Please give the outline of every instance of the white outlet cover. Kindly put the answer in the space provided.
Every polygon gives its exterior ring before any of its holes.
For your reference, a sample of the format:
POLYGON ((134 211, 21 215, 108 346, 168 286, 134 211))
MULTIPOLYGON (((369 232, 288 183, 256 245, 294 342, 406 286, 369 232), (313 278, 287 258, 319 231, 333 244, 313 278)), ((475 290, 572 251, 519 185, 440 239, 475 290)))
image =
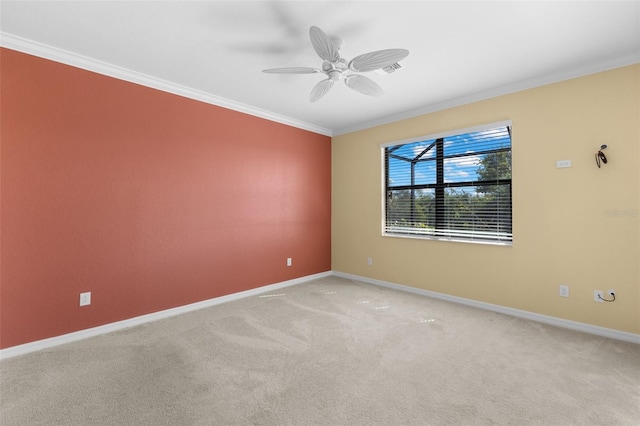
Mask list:
POLYGON ((559 288, 559 296, 564 297, 569 297, 569 287, 566 285, 560 285, 559 288))
POLYGON ((594 302, 602 303, 604 302, 603 297, 604 297, 604 293, 603 292, 599 290, 595 290, 594 293, 594 302))
POLYGON ((91 304, 91 292, 83 292, 85 293, 80 293, 80 306, 86 306, 91 304))

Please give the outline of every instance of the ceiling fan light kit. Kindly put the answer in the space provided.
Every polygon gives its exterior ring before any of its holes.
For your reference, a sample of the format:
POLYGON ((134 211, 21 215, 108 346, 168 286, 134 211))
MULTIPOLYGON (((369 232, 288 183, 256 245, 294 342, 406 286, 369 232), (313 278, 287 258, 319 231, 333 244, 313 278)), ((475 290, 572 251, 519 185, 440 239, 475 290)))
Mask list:
POLYGON ((340 56, 339 50, 343 42, 339 39, 331 39, 318 27, 312 26, 309 31, 311 43, 318 56, 323 60, 322 68, 300 67, 292 67, 265 69, 264 73, 293 74, 304 74, 323 73, 328 77, 316 84, 310 93, 309 100, 315 102, 322 98, 333 86, 336 81, 343 80, 347 86, 353 90, 368 96, 379 96, 384 93, 383 89, 376 83, 368 77, 356 73, 368 72, 387 68, 392 66, 408 56, 409 51, 405 49, 387 49, 375 51, 359 55, 348 62, 340 56))

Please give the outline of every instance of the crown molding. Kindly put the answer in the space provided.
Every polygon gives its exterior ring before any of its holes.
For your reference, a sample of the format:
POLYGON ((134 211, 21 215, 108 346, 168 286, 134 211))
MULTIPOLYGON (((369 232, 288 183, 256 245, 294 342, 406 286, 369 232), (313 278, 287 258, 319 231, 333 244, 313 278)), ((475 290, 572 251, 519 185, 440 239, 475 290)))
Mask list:
POLYGON ((506 85, 445 101, 431 104, 418 108, 387 116, 337 130, 333 130, 238 102, 184 86, 58 48, 0 31, 0 46, 39 57, 148 87, 254 116, 331 137, 342 135, 424 115, 459 106, 563 81, 634 64, 640 63, 640 54, 634 54, 567 70, 506 85))
POLYGON ((328 136, 332 136, 332 131, 329 129, 281 115, 270 112, 265 110, 174 83, 78 54, 8 33, 0 31, 0 46, 17 51, 104 75, 195 100, 225 108, 301 129, 328 136))
POLYGON ((432 113, 455 107, 501 96, 588 75, 635 64, 640 63, 640 52, 606 61, 589 64, 585 66, 562 71, 502 86, 441 102, 435 103, 400 113, 386 116, 380 119, 369 121, 334 131, 332 136, 338 136, 383 125, 432 113))

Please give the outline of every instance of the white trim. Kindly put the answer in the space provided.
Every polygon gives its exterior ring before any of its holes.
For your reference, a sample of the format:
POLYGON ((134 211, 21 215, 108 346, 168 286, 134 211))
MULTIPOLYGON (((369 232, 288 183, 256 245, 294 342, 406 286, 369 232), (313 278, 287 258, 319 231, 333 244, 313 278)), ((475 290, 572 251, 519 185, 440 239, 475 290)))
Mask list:
POLYGON ((108 324, 37 341, 24 344, 0 350, 0 360, 49 348, 124 329, 194 311, 232 301, 254 296, 279 289, 330 276, 332 272, 328 271, 256 288, 177 307, 108 324))
POLYGON ((526 311, 450 295, 379 280, 351 274, 333 271, 332 275, 344 278, 415 294, 469 306, 525 319, 573 330, 599 336, 633 343, 640 344, 640 334, 636 334, 592 325, 526 311))
POLYGON ((445 138, 451 136, 456 136, 469 133, 479 132, 500 127, 512 127, 512 120, 504 120, 502 121, 460 129, 454 129, 447 131, 429 135, 420 136, 408 139, 397 141, 392 141, 381 143, 379 148, 384 148, 392 146, 403 145, 418 142, 434 140, 440 138, 445 138))
MULTIPOLYGON (((421 234, 417 233, 407 234, 389 232, 385 231, 384 220, 382 226, 382 231, 381 236, 387 238, 393 238, 416 239, 445 242, 464 243, 480 245, 488 245, 506 247, 512 247, 513 243, 512 240, 502 241, 504 240, 480 240, 468 239, 457 237, 442 237, 426 234, 421 234)), ((383 218, 385 217, 384 214, 387 213, 383 211, 383 218)))
POLYGON ((112 77, 230 109, 316 133, 332 137, 346 134, 432 113, 459 106, 583 76, 635 64, 640 62, 640 54, 633 54, 607 61, 592 64, 498 87, 469 95, 436 103, 336 130, 329 129, 296 119, 271 112, 160 79, 58 48, 0 31, 0 46, 112 77))
POLYGON ((336 271, 328 271, 240 292, 136 317, 104 325, 20 345, 0 350, 0 360, 6 359, 105 334, 140 325, 232 301, 254 296, 268 292, 330 276, 335 276, 433 298, 461 304, 573 330, 632 343, 640 344, 640 335, 591 325, 497 305, 487 303, 431 291, 336 271))
POLYGON ((270 112, 265 110, 184 86, 128 69, 65 50, 0 31, 0 46, 13 50, 39 57, 93 72, 188 98, 240 112, 327 136, 332 136, 332 130, 317 125, 270 112))
POLYGON ((365 122, 333 131, 333 136, 338 136, 350 133, 425 115, 443 110, 489 99, 534 88, 618 68, 635 64, 640 62, 640 53, 636 53, 606 61, 591 64, 542 76, 502 86, 472 94, 428 105, 396 114, 386 116, 380 119, 365 122))

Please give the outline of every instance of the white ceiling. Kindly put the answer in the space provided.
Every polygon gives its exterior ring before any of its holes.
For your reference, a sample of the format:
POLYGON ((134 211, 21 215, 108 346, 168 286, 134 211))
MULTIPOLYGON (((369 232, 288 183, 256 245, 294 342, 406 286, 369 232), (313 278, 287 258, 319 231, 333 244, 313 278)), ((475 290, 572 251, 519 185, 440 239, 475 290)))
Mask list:
POLYGON ((640 1, 317 1, 313 2, 293 1, 0 1, 1 45, 11 48, 264 117, 328 135, 336 135, 456 105, 624 65, 640 62, 640 1), (261 73, 261 69, 294 66, 320 67, 321 61, 309 42, 308 30, 312 24, 345 41, 340 53, 348 60, 361 53, 388 48, 406 48, 411 54, 401 62, 403 68, 391 74, 366 73, 386 91, 382 97, 369 97, 353 91, 340 82, 324 98, 313 104, 307 100, 312 87, 325 76, 320 74, 278 75, 261 73))

